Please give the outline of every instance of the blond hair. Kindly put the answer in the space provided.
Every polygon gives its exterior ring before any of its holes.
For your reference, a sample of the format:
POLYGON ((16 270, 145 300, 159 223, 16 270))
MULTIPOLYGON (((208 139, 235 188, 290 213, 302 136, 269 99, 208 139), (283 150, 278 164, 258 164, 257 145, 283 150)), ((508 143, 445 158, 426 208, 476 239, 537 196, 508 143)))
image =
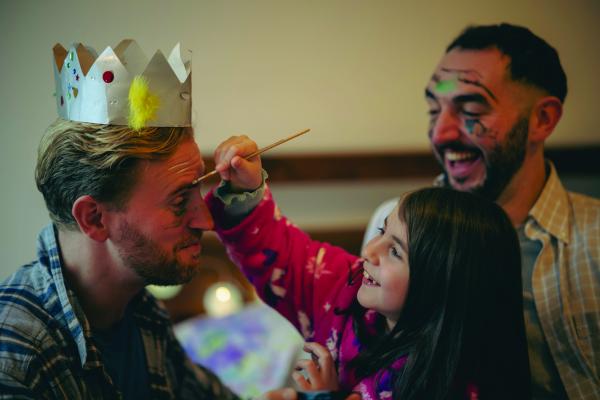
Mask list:
POLYGON ((134 185, 137 174, 137 166, 140 160, 154 160, 163 159, 174 153, 179 144, 185 140, 193 137, 193 129, 188 127, 149 127, 136 131, 126 126, 106 125, 77 122, 59 119, 50 125, 40 143, 35 174, 36 184, 43 196, 52 221, 60 227, 75 229, 76 223, 71 213, 72 206, 76 199, 83 195, 89 195, 98 201, 106 203, 118 209, 123 208, 134 185))

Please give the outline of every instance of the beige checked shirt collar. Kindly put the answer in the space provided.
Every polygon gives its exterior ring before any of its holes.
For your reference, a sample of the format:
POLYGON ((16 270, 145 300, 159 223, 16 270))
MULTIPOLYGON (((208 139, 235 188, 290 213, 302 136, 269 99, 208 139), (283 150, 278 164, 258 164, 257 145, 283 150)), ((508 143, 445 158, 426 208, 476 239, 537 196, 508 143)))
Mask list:
POLYGON ((562 185, 552 163, 548 161, 550 172, 549 176, 541 194, 528 215, 535 219, 541 228, 548 232, 548 233, 562 242, 569 244, 571 233, 570 231, 572 215, 569 211, 569 201, 568 194, 562 185))

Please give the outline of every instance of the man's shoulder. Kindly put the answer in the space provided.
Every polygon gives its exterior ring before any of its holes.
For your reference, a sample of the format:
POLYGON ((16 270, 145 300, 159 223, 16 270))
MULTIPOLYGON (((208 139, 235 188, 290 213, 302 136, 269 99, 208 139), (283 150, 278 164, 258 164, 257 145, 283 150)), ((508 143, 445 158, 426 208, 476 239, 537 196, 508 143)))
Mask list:
POLYGON ((569 205, 571 217, 570 220, 571 244, 574 249, 580 249, 586 253, 588 257, 596 262, 600 259, 600 248, 598 244, 600 240, 600 200, 586 195, 574 192, 568 192, 569 205))
POLYGON ((577 224, 583 226, 595 227, 596 229, 600 229, 600 200, 580 193, 572 192, 568 192, 568 195, 571 208, 577 224))
POLYGON ((6 292, 3 286, 0 293, 0 385, 18 392, 29 390, 33 392, 38 389, 55 383, 71 374, 66 371, 72 371, 78 367, 79 358, 75 344, 71 339, 68 332, 61 328, 61 324, 25 291, 18 293, 11 293, 10 298, 6 298, 6 292))
POLYGON ((0 342, 4 347, 5 351, 21 354, 25 359, 27 355, 33 355, 42 351, 55 340, 49 340, 60 327, 51 311, 56 309, 58 302, 58 296, 48 289, 48 285, 40 282, 41 277, 37 269, 39 266, 35 264, 30 264, 22 267, 7 279, 0 284, 0 342))
POLYGON ((64 353, 57 338, 63 336, 59 331, 58 325, 51 315, 39 303, 37 298, 25 290, 17 292, 7 292, 3 286, 0 290, 0 345, 2 356, 0 360, 0 371, 24 382, 29 374, 34 373, 44 362, 64 353))
MULTIPOLYGON (((57 296, 53 293, 50 274, 37 262, 35 262, 21 267, 0 284, 0 315, 7 313, 22 313, 36 315, 45 313, 44 309, 44 305, 51 302, 52 299, 57 296)), ((5 319, 0 319, 0 322, 5 321, 5 319)))
POLYGON ((581 193, 568 191, 569 198, 573 205, 575 207, 597 212, 600 210, 600 199, 595 198, 581 193))
POLYGON ((27 341, 32 343, 36 342, 38 337, 54 325, 53 318, 39 301, 39 298, 26 290, 8 291, 3 286, 0 290, 0 340, 3 341, 12 335, 22 341, 27 341))

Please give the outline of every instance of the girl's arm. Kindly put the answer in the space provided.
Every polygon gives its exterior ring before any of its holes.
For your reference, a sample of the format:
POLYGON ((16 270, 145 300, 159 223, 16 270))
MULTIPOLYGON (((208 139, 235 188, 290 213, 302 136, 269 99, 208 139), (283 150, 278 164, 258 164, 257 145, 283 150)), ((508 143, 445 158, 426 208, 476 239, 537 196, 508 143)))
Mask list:
MULTIPOLYGON (((220 172, 225 168, 228 172, 220 174, 229 180, 227 186, 229 192, 238 193, 246 191, 265 190, 257 206, 244 217, 231 216, 229 211, 238 199, 226 205, 212 192, 207 195, 206 201, 215 221, 215 230, 226 247, 230 257, 244 272, 262 299, 293 323, 306 339, 313 339, 315 331, 315 321, 323 322, 324 330, 333 317, 333 310, 342 303, 352 301, 355 292, 348 293, 348 299, 344 299, 350 270, 357 258, 332 245, 314 241, 280 214, 267 187, 259 186, 262 181, 260 160, 243 160, 243 156, 255 150, 256 146, 248 137, 232 138, 220 146, 215 154, 215 161, 220 172), (232 218, 237 223, 231 228, 232 218)), ((240 202, 253 196, 242 193, 240 202)), ((219 197, 227 196, 220 188, 219 197)))
MULTIPOLYGON (((280 214, 267 187, 263 197, 258 206, 236 226, 227 229, 227 216, 222 202, 214 196, 213 192, 209 193, 206 200, 215 221, 215 230, 226 248, 229 256, 243 271, 262 299, 293 323, 305 338, 312 339, 314 334, 314 321, 325 322, 333 317, 333 310, 342 302, 350 271, 357 258, 332 245, 311 240, 308 235, 296 227, 280 214)), ((355 292, 353 290, 346 301, 352 301, 355 292)))

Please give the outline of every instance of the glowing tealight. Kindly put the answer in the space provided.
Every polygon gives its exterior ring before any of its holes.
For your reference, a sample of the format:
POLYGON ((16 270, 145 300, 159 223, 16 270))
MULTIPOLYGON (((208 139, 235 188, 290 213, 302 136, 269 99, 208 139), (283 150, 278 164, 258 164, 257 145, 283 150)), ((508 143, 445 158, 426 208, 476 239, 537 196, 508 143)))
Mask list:
POLYGON ((220 287, 216 289, 215 295, 217 299, 218 300, 222 302, 226 302, 230 300, 231 298, 231 293, 228 288, 224 287, 220 287))
POLYGON ((204 293, 203 304, 207 314, 210 316, 221 317, 229 315, 238 311, 243 307, 243 301, 241 293, 237 286, 229 282, 223 282, 221 281, 209 286, 204 293))

